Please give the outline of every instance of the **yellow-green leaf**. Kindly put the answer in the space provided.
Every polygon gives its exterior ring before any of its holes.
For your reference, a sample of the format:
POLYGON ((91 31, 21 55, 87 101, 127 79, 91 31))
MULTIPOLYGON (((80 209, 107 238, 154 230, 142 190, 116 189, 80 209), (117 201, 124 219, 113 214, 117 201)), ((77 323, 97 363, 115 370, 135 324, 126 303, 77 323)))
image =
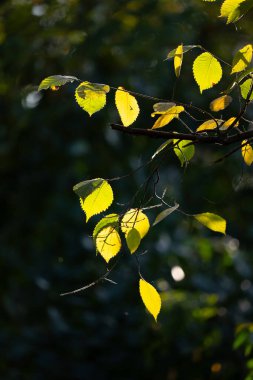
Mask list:
POLYGON ((162 114, 166 113, 169 109, 177 105, 173 102, 161 102, 153 105, 154 112, 150 115, 153 117, 157 114, 162 114))
POLYGON ((241 3, 245 2, 245 0, 227 0, 223 1, 220 12, 220 17, 228 18, 227 19, 227 24, 237 21, 241 15, 240 13, 240 9, 241 3))
MULTIPOLYGON (((201 46, 199 45, 183 45, 183 54, 193 49, 199 47, 197 48, 201 48, 201 46)), ((175 49, 174 49, 168 52, 166 59, 166 60, 174 58, 174 57, 176 53, 177 48, 175 49)))
POLYGON ((174 106, 172 107, 158 118, 154 124, 152 128, 153 129, 161 128, 171 122, 174 118, 178 118, 180 113, 184 111, 184 107, 182 106, 174 106))
POLYGON ((76 100, 80 107, 84 109, 90 116, 104 107, 106 103, 106 93, 109 92, 110 88, 108 85, 93 83, 88 82, 86 81, 87 82, 83 82, 76 88, 75 92, 75 96, 76 100))
MULTIPOLYGON (((244 99, 248 99, 247 98, 252 87, 252 84, 253 80, 252 79, 248 79, 240 85, 241 93, 241 94, 244 99)), ((250 99, 248 100, 253 100, 253 90, 250 96, 250 99)))
POLYGON ((139 287, 140 295, 145 306, 151 315, 154 317, 155 321, 157 321, 157 318, 160 312, 161 306, 161 298, 159 294, 155 288, 149 283, 146 281, 142 279, 140 279, 139 283, 139 287))
POLYGON ((78 78, 71 76, 53 75, 54 76, 50 76, 41 81, 41 82, 38 88, 38 91, 42 91, 41 90, 50 88, 54 90, 56 90, 58 86, 59 87, 67 83, 75 81, 78 81, 78 78))
POLYGON ((250 144, 248 144, 247 140, 243 140, 245 141, 242 141, 242 155, 245 163, 249 166, 252 164, 253 160, 253 150, 250 144))
POLYGON ((99 232, 103 229, 109 226, 113 227, 117 232, 119 228, 119 215, 115 214, 109 214, 102 218, 96 225, 93 231, 93 240, 95 240, 99 232))
POLYGON ((218 215, 212 213, 206 212, 207 213, 203 213, 194 215, 194 217, 195 219, 206 227, 213 231, 223 233, 221 234, 226 234, 226 220, 221 217, 218 215))
POLYGON ((224 120, 217 119, 213 120, 215 119, 212 119, 208 120, 203 123, 197 128, 196 132, 201 132, 207 130, 212 130, 217 128, 217 126, 219 126, 223 121, 224 120))
POLYGON ((186 140, 181 140, 175 139, 173 140, 174 148, 174 152, 178 158, 181 164, 181 166, 187 165, 189 162, 193 157, 195 153, 195 147, 190 141, 186 140))
POLYGON ((108 207, 112 204, 113 200, 113 192, 111 187, 109 183, 102 179, 93 180, 96 185, 92 187, 89 183, 87 186, 92 189, 88 195, 87 194, 86 189, 86 185, 83 185, 78 191, 80 195, 80 192, 86 196, 80 196, 80 200, 81 206, 86 215, 86 221, 88 221, 92 216, 100 213, 108 209, 108 207))
POLYGON ((122 122, 125 127, 127 127, 133 123, 137 118, 139 114, 139 107, 136 98, 128 92, 122 87, 118 87, 118 89, 115 94, 115 100, 116 106, 120 116, 122 122))
MULTIPOLYGON (((236 117, 232 117, 230 118, 221 125, 219 129, 222 131, 226 130, 227 129, 233 124, 236 119, 236 117)), ((234 127, 238 127, 239 123, 239 121, 237 121, 234 126, 234 127)))
POLYGON ((139 232, 141 239, 146 235, 150 227, 150 224, 147 216, 139 209, 135 208, 136 209, 131 209, 126 212, 121 221, 121 229, 123 233, 127 234, 130 230, 134 228, 135 229, 139 232))
POLYGON ((131 231, 130 229, 126 235, 126 242, 129 250, 131 254, 135 252, 138 248, 140 244, 141 240, 141 238, 140 234, 136 228, 132 228, 131 231))
POLYGON ((183 46, 181 43, 176 49, 174 59, 174 64, 175 74, 177 78, 180 76, 181 69, 183 60, 183 46))
POLYGON ((119 235, 115 228, 114 229, 111 225, 100 230, 96 236, 96 248, 97 250, 105 260, 108 263, 110 259, 118 254, 121 248, 121 240, 119 235))
POLYGON ((210 104, 210 107, 211 111, 216 112, 221 111, 219 110, 224 110, 232 101, 233 100, 231 96, 227 95, 223 95, 225 96, 222 96, 213 100, 210 104))
POLYGON ((211 88, 215 85, 221 80, 222 76, 222 70, 221 66, 219 62, 212 54, 206 52, 199 55, 195 60, 193 64, 193 74, 196 81, 199 86, 201 94, 205 90, 211 88))
POLYGON ((252 51, 252 46, 253 45, 249 44, 238 50, 233 59, 232 65, 232 69, 231 74, 240 72, 247 68, 247 67, 250 63, 252 59, 253 49, 252 51))
POLYGON ((172 213, 176 210, 178 209, 179 205, 180 204, 175 204, 175 205, 164 210, 157 215, 154 222, 153 221, 153 226, 154 226, 159 223, 172 213))

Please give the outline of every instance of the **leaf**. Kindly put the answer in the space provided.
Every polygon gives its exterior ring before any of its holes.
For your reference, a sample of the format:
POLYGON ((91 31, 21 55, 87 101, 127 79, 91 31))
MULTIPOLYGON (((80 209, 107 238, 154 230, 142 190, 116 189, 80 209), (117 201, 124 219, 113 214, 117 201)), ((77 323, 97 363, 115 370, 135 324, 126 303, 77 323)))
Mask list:
POLYGON ((141 241, 141 237, 140 234, 137 229, 133 228, 129 230, 129 231, 126 235, 126 242, 129 250, 132 255, 136 250, 137 250, 139 246, 141 241))
POLYGON ((216 232, 219 232, 225 235, 226 233, 226 220, 221 217, 218 215, 212 213, 206 212, 207 213, 203 213, 194 215, 194 217, 195 219, 206 227, 216 232))
POLYGON ((121 221, 121 229, 123 233, 127 234, 130 230, 134 228, 135 229, 139 232, 141 239, 146 235, 149 230, 150 226, 148 218, 140 209, 134 208, 136 209, 131 209, 126 212, 121 221))
POLYGON ((176 106, 176 104, 172 102, 161 102, 153 105, 154 112, 150 115, 153 117, 157 114, 163 114, 167 112, 168 110, 174 106, 176 106))
POLYGON ((182 167, 187 164, 193 157, 195 153, 195 146, 190 142, 186 140, 182 140, 174 139, 173 142, 175 146, 174 147, 174 151, 178 158, 180 162, 182 167))
POLYGON ((222 76, 222 70, 221 66, 219 62, 211 53, 206 52, 199 55, 195 60, 193 64, 193 74, 196 81, 200 88, 201 94, 205 90, 211 88, 221 80, 222 76))
MULTIPOLYGON (((236 119, 236 117, 232 117, 230 118, 221 125, 219 129, 222 131, 226 130, 227 129, 233 124, 236 119)), ((234 127, 238 127, 239 123, 239 121, 237 121, 234 126, 234 127)))
MULTIPOLYGON (((183 45, 183 54, 195 48, 201 48, 201 46, 199 45, 183 45)), ((174 57, 176 53, 177 48, 172 50, 167 54, 166 60, 174 58, 174 57)))
POLYGON ((115 100, 116 106, 120 116, 122 122, 125 127, 127 127, 133 123, 137 118, 139 114, 139 107, 136 98, 129 93, 129 92, 125 91, 123 87, 118 87, 118 89, 115 94, 115 100))
POLYGON ((151 158, 152 160, 161 152, 170 144, 173 143, 173 140, 169 139, 170 140, 165 141, 155 152, 152 156, 151 158))
POLYGON ((233 100, 231 96, 227 95, 223 95, 225 96, 222 96, 213 100, 210 104, 210 107, 211 111, 216 112, 221 111, 219 110, 224 110, 232 101, 233 100))
POLYGON ((222 5, 221 8, 221 12, 220 17, 224 17, 227 18, 227 24, 238 21, 241 16, 245 13, 253 6, 252 1, 253 0, 225 0, 222 5))
POLYGON ((179 205, 180 204, 176 204, 172 207, 170 207, 164 210, 157 215, 154 222, 153 221, 153 226, 154 226, 159 223, 172 213, 176 210, 178 209, 179 205))
POLYGON ((174 64, 175 74, 177 78, 180 76, 181 69, 183 60, 183 43, 176 48, 176 49, 174 57, 174 64))
POLYGON ((253 160, 253 150, 250 144, 247 143, 247 140, 243 140, 242 143, 242 155, 245 163, 249 166, 252 164, 253 160))
POLYGON ((71 76, 53 75, 54 76, 50 76, 41 81, 41 82, 38 88, 38 91, 42 91, 41 90, 50 88, 54 90, 58 87, 70 82, 71 83, 74 81, 78 81, 78 78, 71 76))
POLYGON ((105 180, 99 178, 94 180, 81 182, 72 189, 79 195, 80 199, 81 206, 86 215, 86 219, 87 223, 92 216, 100 213, 106 210, 112 204, 113 200, 113 192, 111 187, 109 183, 105 180))
POLYGON ((108 93, 110 89, 108 85, 92 83, 85 81, 78 86, 75 91, 75 97, 78 104, 81 108, 87 112, 90 116, 104 107, 106 103, 106 93, 108 93))
POLYGON ((157 321, 158 314, 160 313, 161 305, 161 298, 159 294, 155 288, 149 283, 146 281, 142 279, 140 279, 139 283, 139 287, 140 295, 145 306, 151 315, 154 317, 155 321, 157 321))
POLYGON ((99 232, 106 227, 110 226, 114 228, 114 229, 118 231, 119 225, 119 215, 115 214, 108 214, 99 221, 96 225, 93 231, 93 240, 95 240, 99 232))
POLYGON ((97 250, 105 260, 108 263, 110 259, 118 254, 121 248, 121 240, 119 235, 115 228, 114 229, 111 225, 100 230, 97 235, 95 241, 96 239, 96 248, 97 250))
POLYGON ((179 114, 184 111, 184 107, 182 106, 174 106, 172 107, 158 118, 152 127, 152 129, 154 129, 161 128, 169 123, 175 118, 179 118, 179 114))
MULTIPOLYGON (((248 97, 249 91, 251 90, 253 79, 248 79, 240 85, 241 93, 242 97, 245 99, 249 98, 248 97)), ((253 90, 250 96, 249 100, 253 100, 253 90)))
POLYGON ((212 119, 208 120, 203 123, 197 128, 196 132, 201 132, 207 130, 212 130, 217 128, 223 121, 224 120, 216 119, 212 119))
POLYGON ((253 49, 252 51, 252 46, 253 45, 249 44, 247 45, 246 45, 238 51, 237 52, 234 57, 233 60, 232 65, 232 69, 231 74, 240 72, 247 68, 249 65, 252 59, 253 49))
POLYGON ((249 75, 253 73, 253 67, 250 67, 242 72, 238 78, 238 79, 233 81, 225 91, 222 92, 226 94, 227 94, 231 92, 235 86, 236 85, 241 83, 247 76, 251 76, 252 75, 249 75))

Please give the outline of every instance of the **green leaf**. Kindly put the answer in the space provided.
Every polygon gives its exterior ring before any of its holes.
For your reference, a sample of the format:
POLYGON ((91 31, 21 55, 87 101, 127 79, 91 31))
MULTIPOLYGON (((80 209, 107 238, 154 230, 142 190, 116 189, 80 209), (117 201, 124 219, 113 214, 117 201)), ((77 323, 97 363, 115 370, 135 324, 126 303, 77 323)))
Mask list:
MULTIPOLYGON (((195 48, 201 48, 201 46, 199 45, 183 45, 183 54, 195 48)), ((172 50, 167 54, 167 56, 166 60, 174 58, 176 53, 177 48, 172 50)))
POLYGON ((193 64, 193 74, 196 81, 200 88, 201 94, 204 90, 212 88, 215 85, 221 80, 222 76, 222 70, 221 66, 219 62, 212 54, 206 52, 199 55, 195 60, 193 64))
POLYGON ((204 213, 193 215, 195 219, 206 227, 213 231, 218 232, 225 234, 226 234, 226 220, 221 217, 218 215, 211 213, 207 212, 205 213, 204 213))
POLYGON ((141 240, 141 238, 140 234, 137 229, 133 228, 126 234, 126 242, 129 250, 131 254, 135 252, 138 248, 140 244, 141 240))
POLYGON ((120 229, 119 228, 119 215, 115 214, 108 214, 99 221, 96 225, 93 231, 93 240, 95 240, 99 232, 103 229, 109 226, 113 227, 116 230, 120 229))
POLYGON ((82 182, 76 185, 73 189, 77 194, 80 198, 81 207, 86 215, 86 221, 88 221, 92 216, 100 213, 106 210, 110 206, 113 201, 113 192, 111 187, 109 183, 103 179, 99 178, 94 180, 86 181, 82 182))
POLYGON ((186 140, 181 140, 175 139, 173 140, 174 146, 174 151, 180 162, 182 167, 183 166, 186 165, 193 157, 195 153, 195 149, 194 145, 190 142, 186 140))
POLYGON ((87 82, 83 82, 76 88, 75 95, 76 100, 79 106, 87 112, 90 116, 104 107, 106 103, 106 95, 110 90, 110 86, 103 84, 92 83, 85 81, 87 82))
POLYGON ((253 6, 252 0, 225 0, 222 5, 221 8, 221 12, 220 17, 228 18, 227 19, 227 24, 238 21, 245 13, 249 11, 253 6))
POLYGON ((179 205, 180 204, 176 204, 172 207, 170 207, 164 210, 157 215, 154 222, 153 221, 153 226, 157 225, 159 223, 172 213, 176 210, 178 209, 179 205))
MULTIPOLYGON (((241 93, 242 97, 245 99, 247 99, 248 95, 252 85, 253 79, 248 79, 240 85, 241 93)), ((253 100, 253 90, 250 96, 250 99, 248 100, 253 100)))
POLYGON ((42 91, 41 90, 50 88, 55 89, 54 87, 58 87, 70 82, 71 83, 74 81, 78 81, 78 78, 71 76, 53 75, 54 76, 50 76, 41 81, 41 82, 38 88, 38 91, 42 91))
POLYGON ((155 288, 149 283, 146 281, 142 279, 140 279, 139 283, 139 287, 140 295, 145 306, 152 316, 154 317, 155 321, 157 321, 157 317, 160 312, 161 306, 161 298, 159 294, 155 288))

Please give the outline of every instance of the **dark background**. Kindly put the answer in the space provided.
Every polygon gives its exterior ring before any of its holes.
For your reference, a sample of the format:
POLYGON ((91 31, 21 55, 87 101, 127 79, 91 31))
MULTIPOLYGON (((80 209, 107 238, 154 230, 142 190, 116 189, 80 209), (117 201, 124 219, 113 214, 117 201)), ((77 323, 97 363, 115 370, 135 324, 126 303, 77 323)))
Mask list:
MULTIPOLYGON (((107 271, 105 261, 97 256, 90 236, 97 219, 93 217, 87 226, 72 186, 81 181, 95 177, 110 178, 127 174, 148 160, 160 143, 143 137, 130 137, 110 130, 109 122, 120 122, 114 104, 114 91, 108 94, 107 107, 90 118, 74 101, 74 85, 66 85, 58 91, 36 92, 37 86, 43 78, 53 74, 74 75, 84 80, 118 86, 166 99, 171 99, 175 82, 172 62, 164 61, 168 51, 180 44, 200 44, 228 62, 238 48, 252 41, 252 13, 241 20, 236 27, 218 19, 219 5, 195 0, 143 0, 121 1, 71 0, 45 1, 13 0, 0 3, 0 102, 1 232, 1 256, 0 377, 4 380, 74 380, 109 379, 132 380, 138 379, 169 380, 243 379, 247 373, 243 350, 233 350, 236 325, 252 321, 253 273, 252 267, 253 195, 252 168, 245 168, 240 152, 219 164, 213 162, 226 152, 216 148, 200 147, 188 168, 184 169, 171 151, 164 155, 160 169, 159 192, 166 188, 169 203, 178 202, 186 213, 215 212, 228 220, 228 235, 224 237, 207 230, 191 218, 175 213, 152 230, 142 243, 142 251, 148 250, 147 254, 140 257, 142 274, 161 291, 163 306, 157 325, 145 309, 138 292, 138 270, 135 260, 123 248, 120 260, 110 277, 118 285, 102 282, 78 295, 59 297, 60 293, 89 283, 107 271), (180 266, 186 275, 182 281, 175 281, 171 273, 173 266, 180 266)), ((181 79, 176 83, 176 99, 208 109, 208 104, 232 80, 224 78, 223 82, 201 96, 191 73, 192 62, 199 52, 194 50, 185 56, 181 79)), ((150 173, 145 167, 132 176, 112 183, 117 204, 128 203, 150 173)), ((139 127, 151 127, 152 102, 139 98, 141 114, 135 125, 139 127)), ((146 212, 152 221, 159 210, 154 209, 146 212)), ((109 211, 122 212, 122 207, 116 204, 109 211)), ((231 113, 238 111, 238 103, 235 99, 231 113)), ((225 75, 230 72, 224 65, 225 75)), ((252 106, 247 117, 252 116, 252 106)))

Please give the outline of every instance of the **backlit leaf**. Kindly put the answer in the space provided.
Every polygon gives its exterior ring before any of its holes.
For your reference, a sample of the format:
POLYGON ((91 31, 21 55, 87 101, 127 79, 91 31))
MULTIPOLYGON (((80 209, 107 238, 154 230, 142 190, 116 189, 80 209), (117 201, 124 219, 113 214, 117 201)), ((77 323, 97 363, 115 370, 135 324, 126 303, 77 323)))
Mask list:
POLYGON ((242 141, 242 155, 245 163, 249 166, 252 164, 253 160, 253 150, 250 144, 247 143, 247 140, 243 140, 245 141, 242 141))
POLYGON ((130 230, 134 228, 135 229, 139 232, 141 239, 146 235, 150 227, 149 221, 147 216, 139 209, 135 208, 136 209, 131 209, 126 212, 121 221, 121 229, 123 233, 127 234, 130 230))
POLYGON ((231 74, 239 72, 244 70, 250 63, 252 59, 252 52, 253 54, 252 46, 250 43, 242 48, 235 54, 232 64, 232 69, 231 74))
POLYGON ((159 213, 156 217, 154 223, 153 221, 153 226, 154 226, 159 223, 172 213, 176 210, 178 209, 179 205, 180 204, 175 204, 175 206, 171 207, 168 208, 159 213))
POLYGON ((151 156, 152 160, 161 152, 170 144, 173 143, 173 140, 170 139, 166 141, 161 145, 159 147, 152 156, 152 158, 151 156))
POLYGON ((121 248, 121 240, 119 235, 115 228, 114 229, 111 225, 100 230, 96 236, 96 248, 97 250, 105 260, 108 263, 110 259, 118 254, 121 248))
POLYGON ((127 127, 133 123, 137 118, 139 114, 139 107, 136 98, 132 95, 129 92, 125 91, 123 87, 118 87, 118 89, 115 94, 115 100, 116 106, 120 116, 122 122, 125 127, 127 127))
POLYGON ((227 24, 232 23, 230 22, 235 22, 240 18, 242 14, 248 11, 252 6, 252 0, 247 1, 243 0, 225 0, 222 4, 220 13, 220 17, 228 18, 227 19, 227 24))
POLYGON ((223 121, 223 120, 216 119, 214 120, 215 119, 212 119, 208 120, 203 123, 197 128, 196 132, 202 132, 200 131, 211 130, 216 129, 218 125, 219 126, 223 121))
POLYGON ((193 71, 194 77, 196 81, 199 86, 201 94, 205 90, 211 88, 221 80, 222 76, 222 70, 221 66, 219 62, 212 54, 206 52, 199 55, 195 60, 193 64, 193 71))
POLYGON ((41 82, 38 88, 38 91, 42 91, 40 90, 51 88, 52 90, 56 90, 59 87, 67 83, 75 81, 78 81, 78 78, 71 76, 53 75, 54 76, 50 76, 41 81, 41 82))
POLYGON ((171 122, 174 118, 178 118, 180 113, 184 111, 184 107, 182 106, 174 106, 172 107, 158 118, 154 124, 152 128, 153 129, 161 128, 171 122))
POLYGON ((141 238, 140 234, 136 228, 132 228, 126 235, 126 241, 128 248, 130 252, 130 253, 134 253, 138 248, 140 244, 141 240, 141 238))
POLYGON ((194 218, 203 225, 211 230, 225 234, 226 234, 226 220, 221 217, 218 215, 212 213, 206 212, 207 213, 203 213, 194 215, 194 218))
MULTIPOLYGON (((242 97, 245 99, 247 99, 249 93, 252 87, 252 83, 253 81, 252 79, 248 79, 240 85, 241 93, 242 97)), ((250 100, 253 100, 253 90, 250 96, 250 100)))
POLYGON ((187 165, 190 160, 192 159, 195 153, 195 147, 190 141, 184 140, 179 140, 175 139, 173 140, 174 146, 174 151, 179 160, 181 164, 181 166, 187 165))
POLYGON ((140 295, 145 306, 151 315, 154 317, 155 321, 157 321, 158 314, 160 313, 161 305, 161 298, 159 294, 155 288, 149 283, 146 281, 142 279, 140 279, 139 283, 139 287, 140 295))
POLYGON ((176 49, 174 57, 174 64, 175 74, 177 78, 180 76, 181 69, 183 60, 183 46, 181 43, 176 49))
MULTIPOLYGON (((222 131, 226 130, 227 129, 233 124, 236 119, 236 117, 232 117, 230 118, 221 125, 219 129, 222 131)), ((234 127, 238 127, 239 123, 239 121, 237 121, 234 126, 234 127)))
POLYGON ((113 192, 111 187, 109 183, 102 179, 94 179, 96 180, 82 182, 75 186, 74 191, 80 196, 80 200, 81 206, 86 215, 86 221, 88 221, 92 216, 100 213, 108 209, 113 201, 113 192), (77 189, 75 188, 78 186, 80 187, 77 189))
POLYGON ((176 106, 176 104, 172 102, 161 102, 153 105, 154 112, 150 115, 153 117, 157 114, 163 114, 167 112, 168 110, 174 106, 176 106))
POLYGON ((227 95, 223 95, 225 96, 222 96, 213 100, 210 104, 210 107, 211 111, 216 112, 221 111, 219 110, 224 110, 232 101, 233 100, 231 96, 227 95))
POLYGON ((109 226, 110 226, 117 230, 118 232, 119 226, 119 215, 115 214, 108 214, 99 221, 96 225, 93 231, 93 240, 95 240, 99 232, 103 229, 109 226))
POLYGON ((110 88, 108 85, 93 83, 88 82, 86 81, 87 82, 83 82, 76 88, 75 92, 75 96, 76 100, 80 107, 84 109, 90 116, 104 107, 106 103, 106 93, 109 92, 110 88))
MULTIPOLYGON (((199 47, 197 48, 201 48, 201 46, 199 45, 183 45, 183 54, 193 49, 199 47)), ((174 58, 174 57, 176 53, 177 48, 172 50, 167 54, 167 55, 166 59, 170 59, 174 58)))

